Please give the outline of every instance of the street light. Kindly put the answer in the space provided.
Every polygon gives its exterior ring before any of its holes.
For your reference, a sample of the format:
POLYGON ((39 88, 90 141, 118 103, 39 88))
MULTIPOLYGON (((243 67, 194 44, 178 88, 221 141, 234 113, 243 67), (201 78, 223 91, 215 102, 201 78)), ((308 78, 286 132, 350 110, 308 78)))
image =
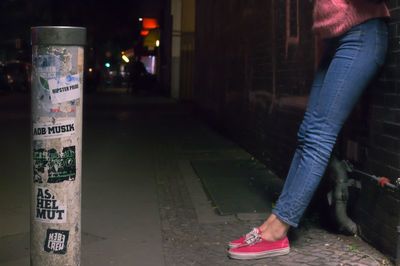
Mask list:
POLYGON ((122 54, 122 59, 127 63, 129 63, 129 58, 124 54, 123 56, 122 54))

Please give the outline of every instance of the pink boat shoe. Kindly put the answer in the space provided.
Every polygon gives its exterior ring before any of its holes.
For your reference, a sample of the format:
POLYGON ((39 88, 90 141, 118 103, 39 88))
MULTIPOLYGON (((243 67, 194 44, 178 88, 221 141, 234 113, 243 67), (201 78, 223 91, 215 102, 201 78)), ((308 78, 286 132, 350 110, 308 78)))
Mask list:
POLYGON ((247 245, 243 245, 239 247, 230 249, 229 252, 229 257, 233 259, 239 259, 243 260, 258 259, 275 256, 284 255, 290 252, 289 240, 288 242, 287 236, 281 240, 275 241, 268 241, 261 238, 261 236, 251 243, 247 245))
POLYGON ((261 237, 261 230, 258 228, 253 228, 252 231, 251 231, 241 238, 238 239, 230 242, 228 244, 230 249, 231 248, 237 248, 241 246, 250 244, 251 243, 256 239, 259 237, 261 237))

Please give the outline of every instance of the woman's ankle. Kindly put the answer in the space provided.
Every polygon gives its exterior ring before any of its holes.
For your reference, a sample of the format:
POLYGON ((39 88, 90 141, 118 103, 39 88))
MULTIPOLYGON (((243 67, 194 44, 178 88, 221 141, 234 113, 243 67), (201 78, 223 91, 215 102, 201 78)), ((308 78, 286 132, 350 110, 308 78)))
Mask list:
POLYGON ((290 227, 290 225, 279 220, 275 215, 271 215, 263 225, 263 227, 260 227, 261 233, 261 237, 266 240, 271 241, 277 241, 282 239, 285 238, 290 227))
POLYGON ((278 218, 273 214, 271 214, 267 219, 259 228, 261 231, 262 232, 267 230, 269 225, 276 219, 278 218))

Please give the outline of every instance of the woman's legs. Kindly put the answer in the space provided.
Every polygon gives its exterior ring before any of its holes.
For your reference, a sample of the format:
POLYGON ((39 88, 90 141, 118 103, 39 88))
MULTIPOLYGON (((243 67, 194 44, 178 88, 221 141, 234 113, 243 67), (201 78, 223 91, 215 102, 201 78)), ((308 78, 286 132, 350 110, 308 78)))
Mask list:
POLYGON ((329 161, 330 155, 341 127, 347 118, 362 92, 383 63, 386 52, 387 42, 387 25, 381 20, 375 19, 354 27, 347 33, 337 38, 329 40, 330 44, 334 45, 335 51, 329 66, 322 64, 315 79, 305 117, 299 131, 298 138, 298 146, 284 188, 273 213, 261 227, 262 237, 268 240, 275 240, 285 236, 289 226, 297 226, 300 219, 311 199, 317 187, 329 161))
MULTIPOLYGON (((282 191, 279 200, 285 200, 289 196, 289 192, 292 184, 296 177, 300 162, 301 156, 303 149, 306 130, 310 122, 312 116, 311 114, 313 109, 317 106, 318 102, 319 94, 330 62, 333 57, 327 52, 321 62, 314 79, 306 111, 304 117, 297 134, 297 147, 294 154, 287 177, 282 191)), ((261 232, 265 232, 268 226, 272 223, 276 223, 276 215, 272 214, 264 223, 260 228, 261 232)), ((288 225, 286 231, 289 227, 288 225)))

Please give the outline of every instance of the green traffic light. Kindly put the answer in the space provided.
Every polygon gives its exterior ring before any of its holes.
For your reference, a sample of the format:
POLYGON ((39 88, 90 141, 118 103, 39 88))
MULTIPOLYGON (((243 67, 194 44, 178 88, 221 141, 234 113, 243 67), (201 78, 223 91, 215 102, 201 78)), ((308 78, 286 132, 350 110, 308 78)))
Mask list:
POLYGON ((105 63, 105 65, 108 69, 110 67, 110 63, 106 62, 108 63, 105 63))

